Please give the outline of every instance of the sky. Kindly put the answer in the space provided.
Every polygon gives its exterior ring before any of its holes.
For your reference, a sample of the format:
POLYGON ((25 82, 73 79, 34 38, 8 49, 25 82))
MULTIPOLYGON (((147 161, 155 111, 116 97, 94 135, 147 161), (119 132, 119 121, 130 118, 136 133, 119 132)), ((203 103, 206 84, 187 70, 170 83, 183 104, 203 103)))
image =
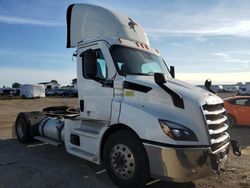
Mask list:
POLYGON ((76 77, 76 63, 72 55, 75 49, 66 49, 66 22, 65 17, 67 7, 72 3, 85 3, 99 5, 120 12, 129 16, 144 27, 149 37, 151 46, 158 49, 168 65, 175 66, 176 74, 176 78, 195 84, 203 84, 206 79, 211 79, 214 84, 227 84, 250 81, 250 0, 173 0, 169 1, 155 0, 135 0, 128 0, 124 1, 114 0, 81 0, 77 1, 61 0, 0 0, 0 87, 5 86, 11 86, 13 82, 18 82, 22 84, 31 84, 41 82, 49 81, 53 79, 58 80, 61 85, 66 85, 70 84, 71 80, 76 77))

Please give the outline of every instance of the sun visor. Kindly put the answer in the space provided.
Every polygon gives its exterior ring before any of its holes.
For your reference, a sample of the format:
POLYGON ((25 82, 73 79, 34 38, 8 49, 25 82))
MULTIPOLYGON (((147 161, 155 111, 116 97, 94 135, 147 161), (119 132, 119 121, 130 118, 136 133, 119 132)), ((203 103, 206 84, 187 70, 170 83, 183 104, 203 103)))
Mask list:
POLYGON ((81 4, 73 4, 68 7, 67 12, 67 48, 76 47, 78 43, 92 38, 119 37, 130 40, 137 41, 149 45, 149 41, 147 36, 142 26, 138 23, 133 20, 129 17, 109 10, 98 6, 93 5, 81 4))

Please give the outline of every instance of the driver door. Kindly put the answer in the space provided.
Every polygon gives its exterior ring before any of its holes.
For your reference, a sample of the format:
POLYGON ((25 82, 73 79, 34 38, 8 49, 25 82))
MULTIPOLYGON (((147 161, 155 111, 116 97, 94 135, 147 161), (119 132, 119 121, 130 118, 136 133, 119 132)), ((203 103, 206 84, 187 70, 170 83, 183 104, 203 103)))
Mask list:
POLYGON ((92 46, 84 49, 79 53, 78 58, 78 77, 79 81, 78 87, 80 110, 80 114, 83 119, 97 120, 106 122, 110 121, 111 111, 113 96, 113 81, 110 74, 112 74, 112 67, 109 61, 110 59, 107 48, 105 45, 96 44, 92 46), (88 73, 89 69, 93 69, 91 73, 89 77, 88 73), (91 58, 85 58, 91 52, 91 58), (92 61, 92 63, 88 63, 88 61, 92 61))

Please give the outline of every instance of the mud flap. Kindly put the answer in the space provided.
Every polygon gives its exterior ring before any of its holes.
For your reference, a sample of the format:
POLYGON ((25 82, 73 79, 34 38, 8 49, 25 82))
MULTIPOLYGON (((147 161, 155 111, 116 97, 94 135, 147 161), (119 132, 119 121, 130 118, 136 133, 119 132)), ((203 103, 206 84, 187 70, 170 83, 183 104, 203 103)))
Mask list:
POLYGON ((237 156, 241 156, 241 144, 237 143, 239 142, 235 140, 230 140, 230 144, 231 144, 233 150, 233 154, 237 156))
POLYGON ((226 155, 222 158, 219 158, 221 157, 217 154, 211 154, 211 156, 210 157, 213 170, 214 170, 218 173, 216 174, 220 174, 221 171, 225 171, 228 159, 228 155, 226 155))

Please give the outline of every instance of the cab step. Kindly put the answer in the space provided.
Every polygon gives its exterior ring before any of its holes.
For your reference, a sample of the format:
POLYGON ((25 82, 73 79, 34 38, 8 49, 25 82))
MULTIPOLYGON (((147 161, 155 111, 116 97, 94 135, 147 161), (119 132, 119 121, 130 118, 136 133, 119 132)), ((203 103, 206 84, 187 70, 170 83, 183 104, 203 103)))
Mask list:
POLYGON ((33 138, 42 142, 47 143, 54 146, 58 146, 62 145, 62 143, 57 141, 53 140, 43 137, 39 136, 36 136, 33 138))
POLYGON ((86 151, 81 150, 80 148, 70 147, 69 149, 68 147, 68 152, 72 154, 73 155, 80 157, 80 158, 88 160, 88 161, 97 162, 97 158, 98 159, 96 154, 91 153, 86 151))

